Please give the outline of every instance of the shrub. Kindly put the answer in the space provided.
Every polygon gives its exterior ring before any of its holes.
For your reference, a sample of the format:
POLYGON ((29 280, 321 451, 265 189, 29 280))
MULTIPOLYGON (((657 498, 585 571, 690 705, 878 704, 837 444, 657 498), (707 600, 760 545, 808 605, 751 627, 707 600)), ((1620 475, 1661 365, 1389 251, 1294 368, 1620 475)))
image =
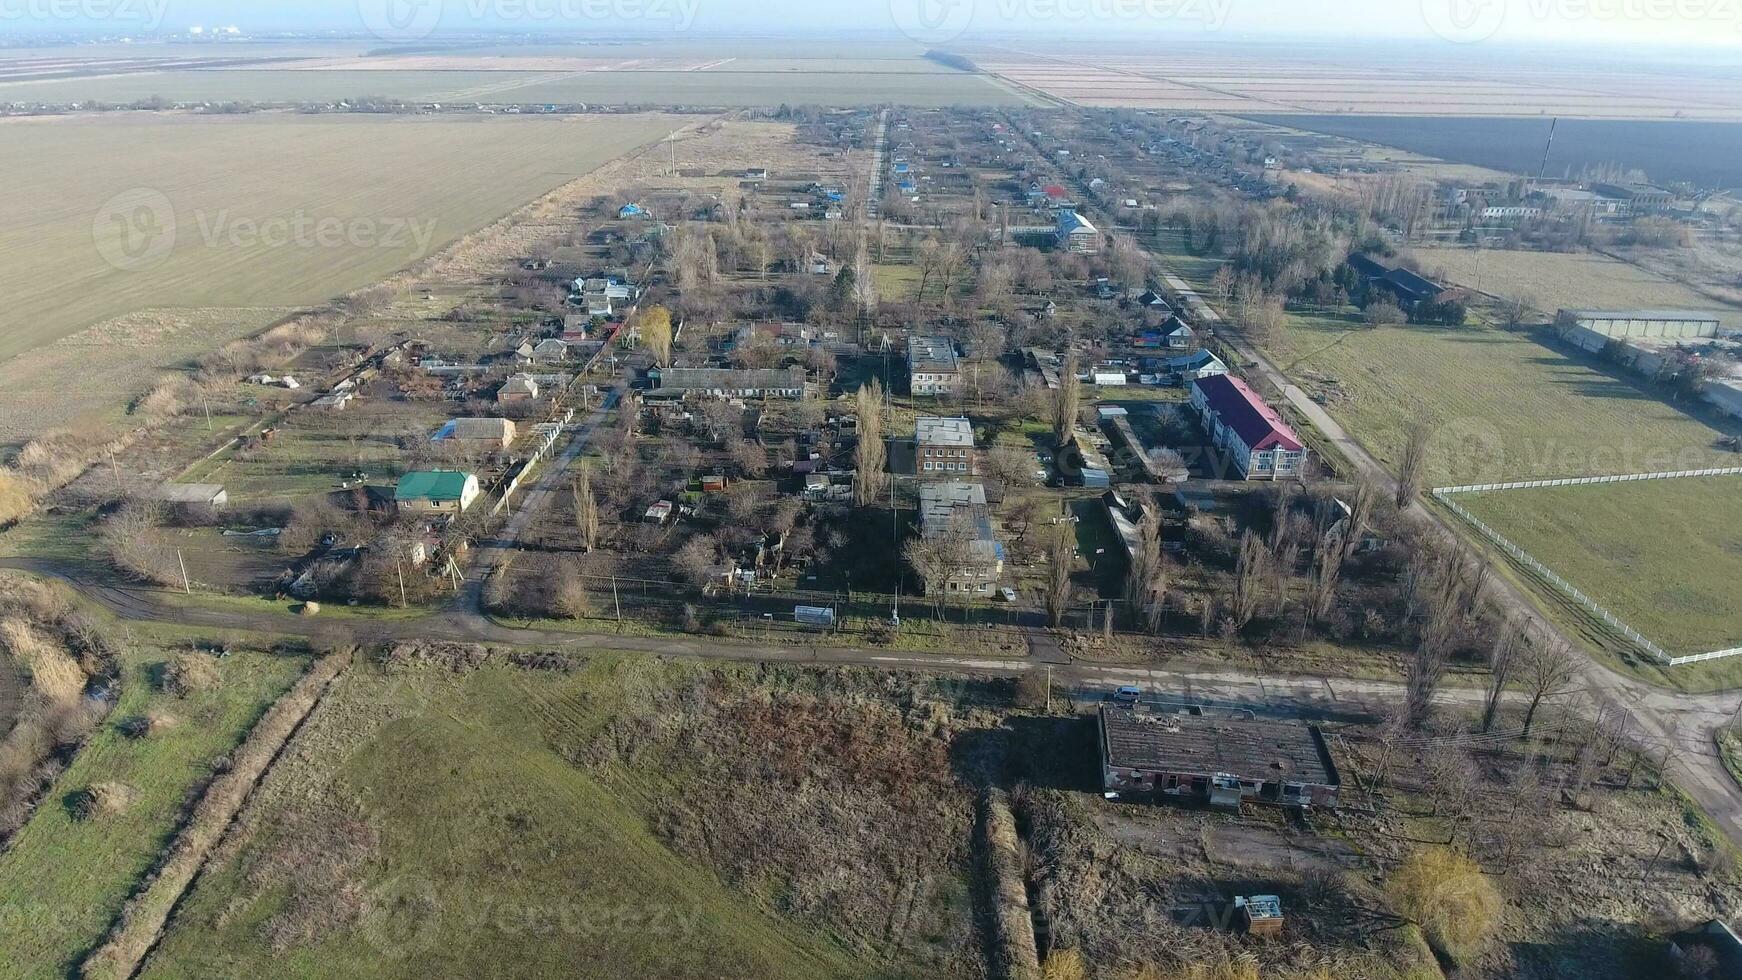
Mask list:
POLYGON ((1460 962, 1479 950, 1497 925, 1503 909, 1503 898, 1476 864, 1466 856, 1442 847, 1419 851, 1396 868, 1386 882, 1387 891, 1399 915, 1419 926, 1430 943, 1448 958, 1460 962))
POLYGON ((72 804, 73 813, 80 820, 102 819, 119 815, 127 810, 137 795, 137 791, 125 784, 113 782, 95 783, 76 795, 72 804))
POLYGON ((219 673, 216 666, 208 656, 196 652, 176 655, 164 667, 162 677, 162 688, 167 692, 182 698, 214 689, 219 681, 219 673))

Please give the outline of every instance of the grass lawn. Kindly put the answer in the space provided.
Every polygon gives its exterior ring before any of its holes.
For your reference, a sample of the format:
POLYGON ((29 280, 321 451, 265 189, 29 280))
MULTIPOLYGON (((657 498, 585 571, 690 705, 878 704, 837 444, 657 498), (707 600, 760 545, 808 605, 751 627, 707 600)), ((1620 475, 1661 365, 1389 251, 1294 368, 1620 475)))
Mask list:
POLYGON ((624 706, 668 687, 699 683, 705 669, 605 660, 568 674, 489 668, 462 676, 427 670, 397 672, 361 663, 341 678, 258 791, 258 805, 240 829, 242 843, 209 866, 143 972, 143 976, 600 977, 874 977, 900 973, 884 961, 864 961, 825 935, 805 932, 667 848, 635 804, 686 791, 682 773, 654 767, 614 769, 610 781, 583 762, 589 744, 624 706))
POLYGON ((1341 317, 1296 315, 1268 348, 1277 366, 1313 394, 1330 393, 1328 409, 1370 452, 1395 469, 1411 421, 1422 419, 1436 426, 1428 477, 1432 485, 1597 475, 1734 465, 1739 458, 1714 447, 1723 432, 1624 380, 1523 336, 1476 326, 1457 329, 1410 326, 1370 328, 1341 317))
POLYGON ((134 647, 125 662, 119 702, 0 858, 0 895, 6 896, 6 908, 0 919, 0 978, 63 978, 81 955, 102 938, 118 911, 174 833, 187 793, 213 773, 213 763, 237 744, 269 704, 290 687, 306 665, 306 659, 243 649, 218 662, 221 680, 217 689, 179 700, 154 686, 154 673, 170 654, 162 646, 148 643, 134 647), (74 794, 98 782, 122 782, 139 793, 129 808, 119 815, 87 821, 76 819, 68 808, 74 794), (175 717, 177 724, 141 739, 128 739, 117 727, 125 720, 158 710, 175 717))
POLYGON ((1685 655, 1742 645, 1742 550, 1742 477, 1706 478, 1527 490, 1458 496, 1463 506, 1672 654, 1685 655))

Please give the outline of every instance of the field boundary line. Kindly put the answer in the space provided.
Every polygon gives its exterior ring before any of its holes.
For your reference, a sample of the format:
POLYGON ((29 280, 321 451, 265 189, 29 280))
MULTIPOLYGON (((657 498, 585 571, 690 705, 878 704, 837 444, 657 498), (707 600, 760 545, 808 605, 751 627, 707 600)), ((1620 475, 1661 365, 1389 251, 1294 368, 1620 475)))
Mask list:
POLYGON ((1742 646, 1683 656, 1674 656, 1500 533, 1476 517, 1467 509, 1450 498, 1459 494, 1554 487, 1609 484, 1717 476, 1742 475, 1742 467, 1716 469, 1546 480, 1432 489, 1433 498, 1527 569, 1540 577, 1664 666, 1676 666, 1742 655, 1742 646))

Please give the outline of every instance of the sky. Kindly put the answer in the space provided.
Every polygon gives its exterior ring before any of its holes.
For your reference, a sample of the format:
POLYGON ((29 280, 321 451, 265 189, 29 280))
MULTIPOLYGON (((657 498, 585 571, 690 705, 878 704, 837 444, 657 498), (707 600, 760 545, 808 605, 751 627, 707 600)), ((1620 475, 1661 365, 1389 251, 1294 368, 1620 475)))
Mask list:
POLYGON ((1450 45, 1484 43, 1696 46, 1742 53, 1742 0, 0 0, 0 31, 99 29, 119 33, 138 32, 133 25, 150 22, 167 31, 233 24, 245 32, 298 30, 360 32, 379 24, 410 25, 421 39, 441 33, 499 29, 525 33, 784 33, 849 30, 900 33, 926 44, 943 43, 980 33, 1099 35, 1127 40, 1150 32, 1219 42, 1267 38, 1403 39, 1450 45))

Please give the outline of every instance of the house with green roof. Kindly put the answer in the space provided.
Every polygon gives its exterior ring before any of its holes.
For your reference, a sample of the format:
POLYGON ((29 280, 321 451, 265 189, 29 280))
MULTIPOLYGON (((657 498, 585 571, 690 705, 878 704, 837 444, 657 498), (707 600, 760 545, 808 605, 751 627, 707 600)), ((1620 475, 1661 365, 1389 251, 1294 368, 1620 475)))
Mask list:
POLYGON ((395 502, 401 513, 427 514, 461 514, 481 495, 480 483, 475 475, 452 471, 412 471, 402 476, 395 491, 395 502))

